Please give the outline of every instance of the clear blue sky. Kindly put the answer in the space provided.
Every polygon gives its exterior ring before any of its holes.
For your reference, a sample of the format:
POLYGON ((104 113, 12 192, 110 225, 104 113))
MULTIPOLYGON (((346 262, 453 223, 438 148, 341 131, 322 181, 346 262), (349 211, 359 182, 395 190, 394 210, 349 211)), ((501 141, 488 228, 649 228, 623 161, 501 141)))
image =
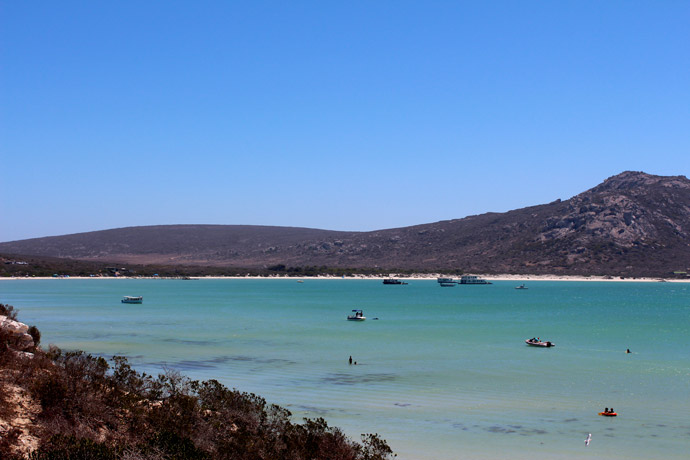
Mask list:
POLYGON ((569 198, 626 169, 664 175, 690 175, 690 1, 415 1, 186 1, 0 1, 0 241, 140 225, 196 223, 298 226, 340 230, 371 230, 427 223, 491 211, 497 212, 569 198))

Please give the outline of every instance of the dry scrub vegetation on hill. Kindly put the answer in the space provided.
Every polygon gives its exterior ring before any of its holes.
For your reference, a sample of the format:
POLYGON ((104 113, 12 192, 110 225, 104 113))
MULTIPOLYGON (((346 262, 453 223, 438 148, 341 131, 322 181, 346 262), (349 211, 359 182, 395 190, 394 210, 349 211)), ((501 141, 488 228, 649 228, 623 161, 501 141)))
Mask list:
MULTIPOLYGON (((14 351, 12 333, 0 329, 0 458, 43 460, 53 459, 184 460, 188 459, 251 460, 285 459, 290 460, 386 460, 394 457, 387 443, 375 434, 362 435, 362 443, 355 442, 320 418, 299 424, 291 422, 291 412, 281 407, 269 404, 259 396, 228 389, 215 380, 195 381, 173 372, 155 377, 135 372, 124 357, 114 357, 111 361, 79 352, 68 352, 52 347, 46 351, 35 345, 30 354, 14 351)), ((13 307, 0 305, 0 315, 14 316, 13 307)))
POLYGON ((450 269, 473 273, 641 276, 670 276, 673 272, 690 270, 690 181, 682 176, 657 176, 640 172, 626 171, 572 198, 502 213, 491 213, 407 227, 366 232, 342 232, 300 228, 228 225, 180 225, 133 227, 0 243, 0 253, 122 264, 227 268, 238 267, 259 270, 274 266, 375 269, 449 273, 450 269))

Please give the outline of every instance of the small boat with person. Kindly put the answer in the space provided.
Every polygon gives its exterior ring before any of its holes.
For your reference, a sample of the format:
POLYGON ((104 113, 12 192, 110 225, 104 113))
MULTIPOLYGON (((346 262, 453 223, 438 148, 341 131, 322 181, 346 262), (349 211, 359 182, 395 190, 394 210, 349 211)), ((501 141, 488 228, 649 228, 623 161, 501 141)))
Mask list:
POLYGON ((143 302, 143 296, 124 296, 121 301, 122 303, 131 304, 142 304, 143 302))
POLYGON ((524 283, 520 285, 515 287, 516 290, 526 290, 528 289, 525 285, 524 283))
POLYGON ((532 346, 542 347, 546 347, 546 348, 555 346, 556 345, 552 342, 548 341, 542 341, 538 338, 531 338, 533 339, 529 339, 525 340, 526 344, 532 346))
POLYGON ((360 309, 352 309, 353 315, 348 315, 347 318, 348 321, 363 321, 367 318, 363 315, 363 311, 360 309))

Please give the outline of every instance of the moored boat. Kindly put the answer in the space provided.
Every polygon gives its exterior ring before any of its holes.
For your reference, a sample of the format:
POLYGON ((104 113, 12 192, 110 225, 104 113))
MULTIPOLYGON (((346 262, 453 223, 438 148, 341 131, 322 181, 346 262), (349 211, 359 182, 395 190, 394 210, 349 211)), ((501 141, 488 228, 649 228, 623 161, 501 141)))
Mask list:
POLYGON ((143 303, 143 296, 124 296, 122 300, 121 301, 122 303, 133 304, 139 304, 143 303))
POLYGON ((468 285, 483 285, 492 284, 492 283, 475 275, 465 275, 460 278, 459 284, 468 285))
POLYGON ((527 290, 528 288, 526 287, 524 283, 519 286, 516 286, 515 289, 520 290, 527 290))
POLYGON ((408 284, 408 283, 400 281, 399 279, 389 278, 383 280, 383 284, 390 285, 404 285, 408 284))
POLYGON ((457 283, 453 281, 449 281, 451 282, 441 282, 439 283, 441 287, 454 287, 457 283))

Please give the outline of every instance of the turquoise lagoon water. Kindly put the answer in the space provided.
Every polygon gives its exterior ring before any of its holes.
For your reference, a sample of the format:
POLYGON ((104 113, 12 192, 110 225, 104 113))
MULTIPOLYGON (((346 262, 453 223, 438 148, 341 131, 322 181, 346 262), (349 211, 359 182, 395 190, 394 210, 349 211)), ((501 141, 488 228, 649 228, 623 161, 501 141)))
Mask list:
POLYGON ((377 432, 388 441, 400 459, 611 459, 686 459, 690 450, 690 285, 677 283, 527 282, 528 290, 514 290, 516 282, 498 282, 489 286, 439 287, 435 281, 414 280, 405 286, 385 286, 374 280, 269 280, 263 279, 205 280, 0 280, 0 301, 20 309, 20 320, 40 327, 43 345, 51 343, 66 349, 81 349, 96 355, 127 355, 138 370, 156 374, 170 367, 196 379, 217 379, 229 387, 258 394, 291 410, 298 422, 303 417, 322 417, 358 440, 360 433, 377 432), (557 343, 553 349, 527 347, 523 340, 535 336, 557 343), (344 317, 354 308, 361 308, 369 319, 362 323, 347 322, 344 317), (120 304, 123 295, 144 295, 143 305, 120 304), (596 416, 607 405, 621 414, 616 419, 596 416), (588 432, 593 434, 589 448, 583 444, 588 432), (358 365, 347 365, 350 354, 358 365))

